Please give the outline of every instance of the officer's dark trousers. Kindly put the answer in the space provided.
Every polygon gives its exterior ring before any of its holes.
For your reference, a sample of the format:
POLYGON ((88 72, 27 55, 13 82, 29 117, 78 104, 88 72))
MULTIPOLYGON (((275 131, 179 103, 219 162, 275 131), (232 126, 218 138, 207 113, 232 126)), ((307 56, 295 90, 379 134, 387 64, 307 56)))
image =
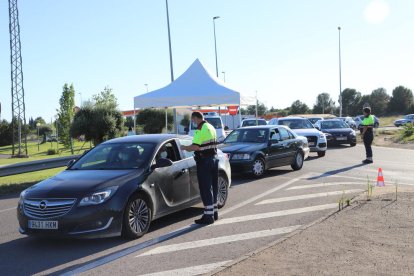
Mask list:
POLYGON ((199 186, 200 194, 203 204, 205 208, 204 213, 206 215, 212 216, 217 209, 218 180, 218 159, 215 157, 206 157, 204 158, 200 158, 197 162, 197 174, 199 186))
POLYGON ((366 152, 366 155, 367 159, 372 159, 373 155, 372 151, 372 147, 371 147, 373 140, 373 132, 371 131, 367 131, 364 135, 363 139, 366 152))

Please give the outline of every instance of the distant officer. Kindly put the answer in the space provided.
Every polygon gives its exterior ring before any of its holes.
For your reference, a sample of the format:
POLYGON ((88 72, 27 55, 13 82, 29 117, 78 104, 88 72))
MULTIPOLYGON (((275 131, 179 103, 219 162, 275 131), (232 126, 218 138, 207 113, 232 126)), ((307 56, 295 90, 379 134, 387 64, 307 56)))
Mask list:
POLYGON ((181 146, 181 150, 191 151, 195 151, 195 159, 197 166, 197 175, 199 186, 200 194, 204 207, 204 215, 199 219, 195 220, 195 224, 211 224, 218 219, 218 207, 217 203, 218 185, 218 159, 216 158, 217 152, 217 137, 215 128, 204 120, 202 113, 198 112, 193 112, 190 119, 199 126, 195 132, 192 145, 188 146, 181 146))
POLYGON ((371 147, 373 140, 374 136, 373 129, 375 122, 374 116, 372 115, 371 114, 371 109, 368 107, 363 108, 364 118, 361 124, 362 126, 361 135, 363 139, 366 152, 366 159, 362 161, 364 164, 368 164, 373 163, 373 158, 372 147, 371 147))

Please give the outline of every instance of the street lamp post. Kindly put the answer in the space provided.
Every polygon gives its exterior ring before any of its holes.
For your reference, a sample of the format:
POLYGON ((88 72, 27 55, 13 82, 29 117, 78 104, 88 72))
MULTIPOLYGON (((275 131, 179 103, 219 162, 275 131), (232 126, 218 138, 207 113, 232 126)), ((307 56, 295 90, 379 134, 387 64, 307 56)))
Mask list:
POLYGON ((339 97, 340 107, 340 111, 339 116, 342 117, 343 108, 342 99, 342 91, 341 74, 341 27, 338 27, 339 39, 339 85, 340 93, 339 97))
POLYGON ((215 20, 220 18, 219 16, 215 16, 214 18, 213 16, 213 22, 214 38, 215 52, 215 56, 216 72, 216 77, 218 77, 218 65, 217 52, 216 35, 215 20))
MULTIPOLYGON (((173 66, 172 52, 171 41, 170 26, 169 17, 168 0, 166 0, 166 8, 167 22, 168 34, 169 48, 170 66, 171 82, 173 82, 174 81, 173 66)), ((178 133, 178 129, 176 125, 176 110, 174 107, 173 112, 173 118, 174 126, 176 133, 178 133)), ((168 121, 166 121, 166 130, 168 133, 168 121)), ((166 110, 166 117, 167 115, 167 108, 166 110)))

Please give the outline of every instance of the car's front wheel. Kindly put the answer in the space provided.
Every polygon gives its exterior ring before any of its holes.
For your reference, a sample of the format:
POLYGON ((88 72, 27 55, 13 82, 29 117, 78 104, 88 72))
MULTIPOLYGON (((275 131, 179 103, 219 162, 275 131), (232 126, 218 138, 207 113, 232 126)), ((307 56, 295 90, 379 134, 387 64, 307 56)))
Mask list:
POLYGON ((302 153, 298 151, 295 155, 294 160, 291 166, 293 170, 300 170, 303 166, 304 160, 303 153, 302 153))
POLYGON ((326 151, 319 151, 318 153, 317 151, 318 157, 324 157, 326 153, 326 151))
POLYGON ((221 208, 225 206, 226 202, 228 197, 229 183, 226 176, 225 177, 224 173, 219 173, 218 182, 218 193, 217 197, 218 208, 221 208))
POLYGON ((147 198, 141 194, 134 194, 129 200, 127 204, 124 212, 122 232, 123 236, 130 239, 136 239, 142 237, 148 230, 150 226, 152 215, 152 210, 147 198))
POLYGON ((263 159, 259 157, 257 157, 254 161, 252 167, 252 172, 254 177, 259 178, 263 176, 265 172, 265 163, 263 159))

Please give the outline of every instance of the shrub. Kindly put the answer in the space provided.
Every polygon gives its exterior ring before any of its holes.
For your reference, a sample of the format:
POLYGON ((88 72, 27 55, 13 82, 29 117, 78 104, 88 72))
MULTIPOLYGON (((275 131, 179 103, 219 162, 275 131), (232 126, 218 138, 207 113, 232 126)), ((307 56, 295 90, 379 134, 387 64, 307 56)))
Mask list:
POLYGON ((57 153, 56 149, 51 149, 53 148, 47 150, 47 155, 56 155, 57 153))

